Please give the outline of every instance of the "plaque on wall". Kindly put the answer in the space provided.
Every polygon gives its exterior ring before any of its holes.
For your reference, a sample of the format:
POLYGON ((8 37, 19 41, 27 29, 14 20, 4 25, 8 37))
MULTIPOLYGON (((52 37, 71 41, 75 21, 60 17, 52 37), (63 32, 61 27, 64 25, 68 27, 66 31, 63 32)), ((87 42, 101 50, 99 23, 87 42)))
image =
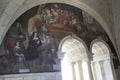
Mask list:
POLYGON ((27 73, 31 71, 28 69, 19 69, 19 73, 27 73))

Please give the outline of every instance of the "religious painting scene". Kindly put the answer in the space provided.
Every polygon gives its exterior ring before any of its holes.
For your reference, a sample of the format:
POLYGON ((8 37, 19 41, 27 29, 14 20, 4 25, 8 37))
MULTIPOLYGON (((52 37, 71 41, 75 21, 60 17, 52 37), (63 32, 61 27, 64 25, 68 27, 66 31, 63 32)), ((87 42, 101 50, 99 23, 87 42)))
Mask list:
POLYGON ((15 21, 11 26, 7 32, 6 35, 3 40, 0 47, 0 74, 10 74, 29 73, 33 73, 52 72, 61 71, 60 63, 60 59, 57 56, 58 49, 60 41, 65 37, 69 35, 73 35, 74 34, 83 40, 86 44, 89 47, 92 40, 99 38, 104 40, 109 43, 109 38, 102 27, 99 24, 96 20, 87 13, 76 7, 74 7, 70 5, 58 3, 48 3, 46 4, 42 4, 38 6, 32 8, 24 13, 19 17, 15 21))

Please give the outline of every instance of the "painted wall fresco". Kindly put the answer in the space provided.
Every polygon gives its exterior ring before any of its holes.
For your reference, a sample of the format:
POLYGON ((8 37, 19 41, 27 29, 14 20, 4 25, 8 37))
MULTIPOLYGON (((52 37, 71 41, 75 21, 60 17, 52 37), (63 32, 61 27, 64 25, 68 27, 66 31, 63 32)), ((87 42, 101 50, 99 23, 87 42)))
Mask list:
POLYGON ((43 4, 35 7, 27 11, 16 20, 10 28, 7 33, 5 37, 1 46, 0 66, 0 74, 8 74, 21 73, 28 72, 32 73, 43 72, 49 72, 60 71, 60 61, 57 56, 58 47, 60 42, 64 37, 68 35, 75 34, 82 39, 83 39, 88 46, 89 47, 91 41, 96 38, 101 38, 105 40, 106 41, 108 41, 108 38, 106 34, 99 24, 95 20, 95 19, 85 12, 75 7, 65 4, 51 3, 48 4, 43 4))

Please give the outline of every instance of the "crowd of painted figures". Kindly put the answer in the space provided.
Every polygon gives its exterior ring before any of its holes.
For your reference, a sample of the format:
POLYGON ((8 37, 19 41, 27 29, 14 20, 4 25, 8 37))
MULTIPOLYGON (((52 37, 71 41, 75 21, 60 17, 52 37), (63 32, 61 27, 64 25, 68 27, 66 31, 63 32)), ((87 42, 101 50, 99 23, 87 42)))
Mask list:
MULTIPOLYGON (((64 7, 58 4, 55 4, 51 6, 43 5, 39 7, 37 15, 34 16, 28 20, 28 32, 30 35, 35 31, 36 33, 37 29, 38 31, 40 27, 41 30, 39 30, 45 33, 46 32, 50 35, 51 33, 51 36, 55 37, 57 33, 54 34, 54 31, 57 31, 58 28, 59 31, 58 32, 64 33, 63 32, 68 35, 69 34, 70 34, 82 31, 82 27, 81 24, 83 23, 78 16, 79 14, 80 16, 80 12, 77 10, 76 9, 76 13, 68 8, 62 8, 64 7), (53 30, 51 31, 51 29, 55 29, 53 30), (61 31, 59 30, 61 29, 61 31), (49 30, 50 32, 48 32, 49 30), (69 32, 66 32, 67 31, 69 32)), ((57 37, 59 37, 58 34, 57 37)), ((63 35, 62 37, 64 37, 63 35)))
POLYGON ((4 46, 6 51, 5 55, 3 59, 3 64, 7 67, 6 69, 6 73, 9 73, 11 71, 14 73, 16 73, 20 70, 18 69, 27 68, 31 70, 31 72, 49 71, 53 71, 53 64, 56 64, 55 59, 57 58, 56 51, 57 53, 56 48, 58 47, 54 46, 53 46, 54 44, 53 42, 53 38, 52 37, 43 35, 45 37, 42 39, 41 40, 37 32, 33 32, 32 35, 26 36, 23 31, 21 27, 20 23, 17 23, 15 27, 14 25, 9 31, 9 33, 6 38, 4 42, 4 46), (6 65, 4 62, 5 58, 6 60, 6 65), (39 66, 39 68, 35 68, 37 67, 39 66), (52 42, 53 44, 51 44, 52 42), (8 70, 9 68, 9 72, 8 70))
POLYGON ((25 26, 24 28, 23 25, 21 22, 17 22, 20 20, 15 21, 15 22, 11 27, 8 32, 8 33, 5 38, 3 44, 4 42, 4 47, 5 53, 0 60, 0 64, 2 64, 2 66, 0 66, 0 70, 5 70, 0 72, 3 73, 11 73, 9 72, 15 73, 19 73, 18 70, 23 68, 27 68, 30 69, 31 72, 36 72, 53 71, 53 64, 55 64, 59 63, 59 61, 57 57, 57 50, 60 42, 64 37, 68 35, 75 34, 84 40, 88 40, 88 42, 91 41, 87 39, 93 39, 95 34, 99 32, 96 29, 94 33, 92 33, 93 31, 88 31, 86 26, 84 24, 81 13, 83 11, 77 8, 66 5, 60 4, 43 4, 38 7, 37 12, 35 15, 30 17, 25 24, 27 24, 26 28, 25 26))

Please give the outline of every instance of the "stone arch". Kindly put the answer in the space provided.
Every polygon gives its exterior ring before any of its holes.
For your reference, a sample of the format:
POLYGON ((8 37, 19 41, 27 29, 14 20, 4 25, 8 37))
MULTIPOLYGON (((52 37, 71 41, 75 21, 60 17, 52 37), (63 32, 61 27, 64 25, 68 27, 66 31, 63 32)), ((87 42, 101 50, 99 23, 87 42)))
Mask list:
MULTIPOLYGON (((46 0, 44 1, 40 0, 32 1, 32 3, 29 3, 29 0, 27 4, 25 1, 26 0, 15 0, 17 1, 11 0, 13 1, 10 1, 8 5, 5 9, 1 16, 0 21, 0 25, 1 31, 0 29, 1 34, 0 35, 1 39, 0 40, 0 45, 5 35, 10 27, 18 17, 24 13, 26 11, 35 6, 37 6, 41 4, 48 3, 63 3, 71 5, 79 8, 88 13, 92 16, 98 21, 109 36, 111 41, 112 41, 112 42, 114 46, 116 51, 118 52, 118 49, 117 49, 113 38, 109 28, 107 24, 100 15, 99 13, 98 13, 88 5, 81 1, 77 2, 79 1, 69 0, 71 1, 58 0, 60 1, 50 0, 46 0)), ((119 57, 119 54, 118 55, 119 57)))
POLYGON ((90 50, 93 54, 94 57, 98 57, 104 55, 111 55, 111 51, 110 48, 107 43, 103 40, 99 39, 96 39, 92 41, 90 46, 90 50))
POLYGON ((63 80, 69 79, 70 80, 76 80, 74 79, 83 80, 93 80, 92 77, 90 68, 88 54, 89 56, 88 52, 89 52, 87 47, 83 40, 80 39, 80 38, 73 34, 74 35, 65 36, 67 37, 63 38, 64 39, 60 42, 58 50, 59 51, 58 54, 58 58, 60 54, 61 55, 65 55, 63 56, 62 57, 61 64, 63 76, 63 80), (68 72, 72 74, 73 75, 69 75, 71 76, 66 78, 65 73, 66 75, 66 71, 67 72, 68 72), (67 65, 68 69, 64 69, 67 65))
MULTIPOLYGON (((66 36, 60 43, 58 48, 58 52, 65 52, 66 53, 65 51, 67 51, 68 50, 68 52, 69 52, 71 53, 73 52, 78 54, 74 54, 76 57, 75 58, 72 58, 73 56, 71 56, 71 60, 73 60, 73 62, 78 60, 78 61, 82 59, 88 59, 87 56, 89 52, 88 49, 85 43, 84 43, 85 42, 75 35, 73 34, 73 35, 66 36), (69 48, 67 49, 67 48, 69 48), (68 49, 69 49, 69 50, 68 49), (73 50, 73 51, 72 51, 73 50), (79 55, 80 54, 80 55, 79 55)), ((69 56, 73 54, 70 54, 69 56)))
POLYGON ((105 23, 105 22, 99 14, 88 5, 87 5, 84 3, 80 1, 79 2, 77 1, 72 0, 70 1, 58 0, 60 1, 50 0, 44 0, 46 1, 39 0, 33 1, 33 2, 29 4, 30 3, 25 3, 25 0, 19 0, 15 1, 11 1, 5 10, 2 15, 3 15, 0 22, 1 22, 1 27, 6 27, 4 28, 3 28, 3 32, 1 33, 1 37, 0 44, 1 42, 9 28, 16 19, 22 14, 29 9, 35 6, 45 3, 64 3, 72 5, 81 9, 92 15, 102 26, 110 37, 113 42, 112 35, 113 34, 111 34, 109 29, 107 23, 105 23), (14 8, 16 9, 13 9, 14 8))
POLYGON ((116 77, 114 67, 112 60, 111 51, 107 43, 104 41, 100 39, 96 39, 92 41, 90 46, 90 50, 92 54, 93 52, 93 62, 92 60, 91 64, 92 69, 94 80, 104 79, 102 80, 116 80, 116 77))
POLYGON ((61 50, 62 46, 66 40, 71 39, 75 39, 82 43, 82 44, 86 50, 86 54, 87 53, 89 52, 87 46, 83 40, 78 37, 74 34, 70 35, 67 36, 63 38, 65 39, 62 39, 59 45, 58 50, 59 52, 61 50))

